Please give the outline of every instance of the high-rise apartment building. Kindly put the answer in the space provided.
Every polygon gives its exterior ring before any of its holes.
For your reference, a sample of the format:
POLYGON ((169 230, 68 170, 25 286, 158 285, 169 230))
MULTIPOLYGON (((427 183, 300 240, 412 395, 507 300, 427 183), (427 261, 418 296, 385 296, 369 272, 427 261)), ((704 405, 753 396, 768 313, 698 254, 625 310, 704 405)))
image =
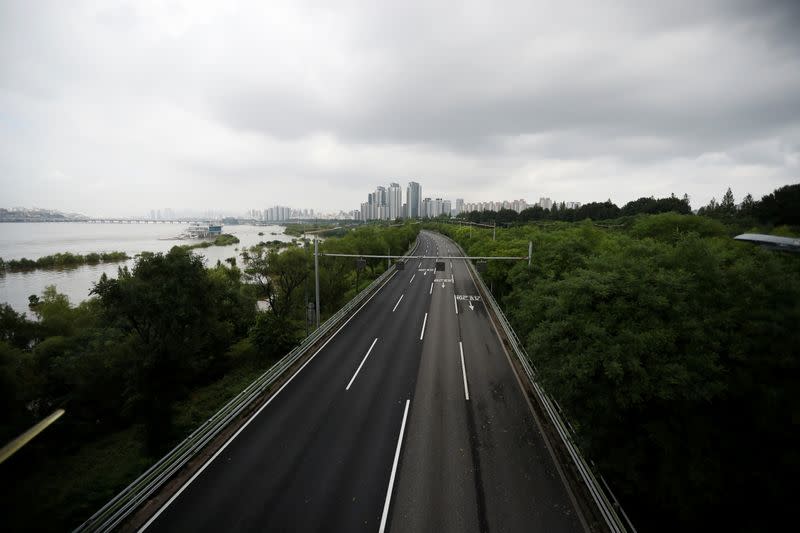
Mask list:
POLYGON ((452 214, 452 204, 450 200, 443 200, 442 203, 442 214, 446 214, 449 218, 452 214))
POLYGON ((402 191, 398 183, 391 183, 388 188, 387 195, 388 219, 394 220, 403 216, 402 211, 402 191))
POLYGON ((408 218, 419 218, 425 216, 421 213, 422 207, 422 196, 421 198, 422 190, 420 184, 412 181, 408 183, 407 189, 406 200, 407 204, 408 218))
POLYGON ((436 198, 433 203, 433 217, 437 217, 441 215, 443 211, 443 200, 440 198, 436 198))

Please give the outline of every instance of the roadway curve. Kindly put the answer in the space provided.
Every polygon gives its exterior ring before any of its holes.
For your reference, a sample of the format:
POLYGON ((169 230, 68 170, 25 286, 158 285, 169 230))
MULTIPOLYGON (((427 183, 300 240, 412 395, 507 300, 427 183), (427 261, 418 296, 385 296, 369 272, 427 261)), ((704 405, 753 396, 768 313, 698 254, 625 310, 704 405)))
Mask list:
MULTIPOLYGON (((272 396, 233 438, 143 526, 148 531, 368 531, 421 532, 580 531, 584 529, 539 431, 516 377, 463 260, 445 261, 445 272, 434 272, 434 260, 411 260, 393 276, 277 394, 272 396)), ((454 244, 441 235, 421 231, 417 255, 459 255, 454 244)))

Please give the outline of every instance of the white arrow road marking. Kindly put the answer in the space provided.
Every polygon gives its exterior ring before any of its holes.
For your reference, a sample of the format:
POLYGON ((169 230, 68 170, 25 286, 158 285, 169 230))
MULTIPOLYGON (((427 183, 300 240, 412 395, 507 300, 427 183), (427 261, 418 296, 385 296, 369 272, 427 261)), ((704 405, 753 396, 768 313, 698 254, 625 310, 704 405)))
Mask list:
POLYGON ((474 308, 472 301, 470 299, 469 306, 469 307, 471 311, 475 309, 474 308))

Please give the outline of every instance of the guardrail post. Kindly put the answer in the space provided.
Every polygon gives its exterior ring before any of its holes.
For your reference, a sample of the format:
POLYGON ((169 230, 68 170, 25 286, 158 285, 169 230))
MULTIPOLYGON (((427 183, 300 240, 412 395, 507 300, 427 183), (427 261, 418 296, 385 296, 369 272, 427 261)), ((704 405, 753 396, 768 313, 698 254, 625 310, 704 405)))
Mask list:
POLYGON ((532 241, 529 241, 528 256, 528 265, 529 269, 531 268, 532 258, 532 241))

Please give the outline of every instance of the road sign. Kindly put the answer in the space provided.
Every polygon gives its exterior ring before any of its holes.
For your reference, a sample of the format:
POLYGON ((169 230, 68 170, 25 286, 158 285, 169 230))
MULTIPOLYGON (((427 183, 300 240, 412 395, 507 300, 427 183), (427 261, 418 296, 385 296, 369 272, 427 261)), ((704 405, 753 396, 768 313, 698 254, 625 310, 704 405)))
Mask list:
POLYGON ((436 271, 444 271, 445 269, 445 262, 443 261, 437 261, 436 264, 436 268, 435 266, 436 271))
POLYGON ((363 271, 366 266, 366 260, 364 259, 357 259, 356 262, 356 269, 359 271, 363 271))
POLYGON ((486 271, 487 266, 487 262, 482 260, 478 260, 476 264, 476 267, 479 273, 482 273, 486 271))
POLYGON ((395 265, 396 266, 396 270, 404 270, 405 264, 405 262, 403 261, 397 261, 395 265))

